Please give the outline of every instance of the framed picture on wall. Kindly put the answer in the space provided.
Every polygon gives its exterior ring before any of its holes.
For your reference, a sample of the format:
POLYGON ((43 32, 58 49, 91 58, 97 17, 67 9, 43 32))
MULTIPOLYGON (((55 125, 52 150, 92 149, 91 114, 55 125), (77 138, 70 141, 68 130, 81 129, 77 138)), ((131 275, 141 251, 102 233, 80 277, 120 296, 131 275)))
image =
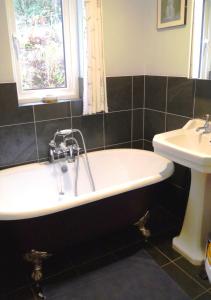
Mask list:
POLYGON ((186 0, 157 0, 157 6, 158 4, 157 10, 158 14, 157 27, 158 29, 171 27, 184 25, 186 20, 186 0))

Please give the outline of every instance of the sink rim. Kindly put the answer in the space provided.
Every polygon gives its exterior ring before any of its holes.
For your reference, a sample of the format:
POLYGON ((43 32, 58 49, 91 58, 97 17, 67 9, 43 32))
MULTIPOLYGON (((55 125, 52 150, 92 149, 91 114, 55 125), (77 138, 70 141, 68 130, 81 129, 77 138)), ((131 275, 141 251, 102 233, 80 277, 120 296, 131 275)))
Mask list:
MULTIPOLYGON (((204 121, 200 119, 194 119, 189 121, 188 121, 186 125, 182 128, 175 130, 162 133, 155 135, 153 139, 153 146, 155 152, 168 157, 170 159, 176 162, 197 170, 201 172, 211 173, 211 143, 210 146, 210 155, 199 150, 193 150, 193 148, 190 149, 184 146, 178 145, 167 139, 173 138, 180 135, 183 136, 191 135, 196 137, 201 135, 201 132, 196 132, 196 128, 204 124, 204 121)), ((210 138, 211 141, 211 134, 207 135, 207 140, 210 138)), ((201 136, 205 138, 205 135, 201 136)))

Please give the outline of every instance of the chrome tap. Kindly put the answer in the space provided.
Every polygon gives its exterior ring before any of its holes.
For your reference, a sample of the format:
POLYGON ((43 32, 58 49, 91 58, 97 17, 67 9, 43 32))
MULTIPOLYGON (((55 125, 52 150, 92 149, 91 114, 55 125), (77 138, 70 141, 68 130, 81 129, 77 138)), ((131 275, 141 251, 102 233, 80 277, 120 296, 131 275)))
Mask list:
POLYGON ((204 134, 211 133, 211 126, 209 122, 210 115, 208 114, 206 114, 205 117, 206 118, 205 121, 204 125, 202 127, 198 127, 196 130, 197 132, 201 130, 203 130, 202 134, 204 134))
POLYGON ((49 144, 49 161, 52 162, 56 159, 59 159, 64 158, 68 160, 68 162, 72 162, 75 161, 75 156, 79 154, 80 148, 76 139, 72 136, 70 136, 72 132, 72 130, 57 130, 49 144), (60 136, 60 140, 58 143, 57 141, 60 136))
MULTIPOLYGON (((76 197, 78 194, 78 187, 77 187, 79 167, 79 155, 81 149, 77 140, 74 136, 74 134, 78 134, 81 139, 82 145, 83 154, 85 158, 86 165, 89 178, 90 184, 92 191, 95 191, 95 186, 90 167, 84 138, 82 132, 78 129, 65 129, 63 130, 57 130, 49 144, 49 161, 53 163, 55 159, 59 159, 66 160, 69 162, 75 162, 75 176, 74 193, 76 197), (58 140, 60 136, 60 142, 58 140)), ((68 167, 66 165, 62 165, 61 168, 62 173, 66 173, 68 171, 68 167)), ((60 193, 63 193, 62 189, 60 193)))

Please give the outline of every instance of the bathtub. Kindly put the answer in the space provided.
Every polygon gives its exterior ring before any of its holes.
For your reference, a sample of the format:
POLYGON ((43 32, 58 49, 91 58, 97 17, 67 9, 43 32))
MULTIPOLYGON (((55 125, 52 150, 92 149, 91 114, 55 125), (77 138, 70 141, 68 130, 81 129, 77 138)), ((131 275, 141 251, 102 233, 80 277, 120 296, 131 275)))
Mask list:
POLYGON ((27 251, 34 248, 51 252, 70 244, 75 244, 88 239, 94 238, 106 233, 119 229, 135 222, 146 212, 149 207, 154 185, 168 178, 173 172, 174 168, 172 162, 152 152, 133 149, 113 149, 93 152, 89 153, 88 156, 96 190, 92 191, 87 173, 84 155, 80 156, 78 184, 78 197, 74 196, 73 190, 74 164, 68 163, 68 172, 59 174, 59 167, 47 162, 30 164, 11 168, 0 171, 0 228, 15 241, 21 251, 27 251))

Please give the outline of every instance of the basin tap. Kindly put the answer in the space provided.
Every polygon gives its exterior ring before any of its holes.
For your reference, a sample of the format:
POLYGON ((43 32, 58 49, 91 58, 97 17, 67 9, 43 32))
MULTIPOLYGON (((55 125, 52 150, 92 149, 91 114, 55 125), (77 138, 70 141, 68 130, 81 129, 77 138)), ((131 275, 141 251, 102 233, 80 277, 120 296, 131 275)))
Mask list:
POLYGON ((204 125, 202 127, 198 127, 196 130, 197 132, 201 130, 203 130, 202 134, 204 134, 211 133, 211 127, 209 123, 209 118, 210 116, 211 115, 207 114, 205 115, 205 119, 206 117, 204 125))

